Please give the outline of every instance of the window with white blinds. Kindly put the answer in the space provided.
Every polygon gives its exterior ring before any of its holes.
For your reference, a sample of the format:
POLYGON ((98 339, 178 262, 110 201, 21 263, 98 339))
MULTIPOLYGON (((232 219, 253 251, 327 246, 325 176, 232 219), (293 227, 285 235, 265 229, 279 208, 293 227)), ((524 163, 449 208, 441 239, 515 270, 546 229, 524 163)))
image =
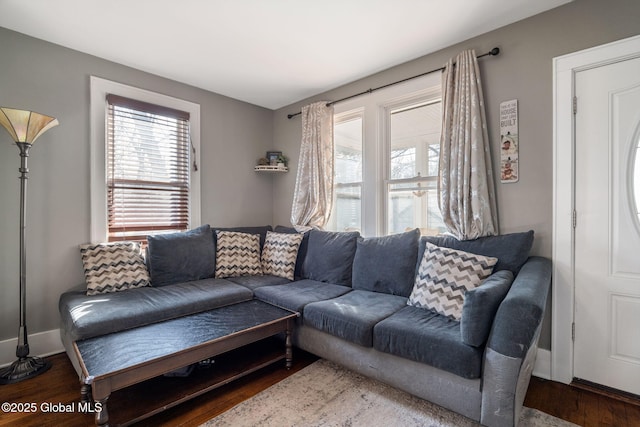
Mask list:
POLYGON ((147 235, 188 230, 190 214, 190 120, 189 113, 110 94, 106 96, 108 107, 106 132, 107 136, 106 165, 108 241, 131 240, 145 241, 147 235))

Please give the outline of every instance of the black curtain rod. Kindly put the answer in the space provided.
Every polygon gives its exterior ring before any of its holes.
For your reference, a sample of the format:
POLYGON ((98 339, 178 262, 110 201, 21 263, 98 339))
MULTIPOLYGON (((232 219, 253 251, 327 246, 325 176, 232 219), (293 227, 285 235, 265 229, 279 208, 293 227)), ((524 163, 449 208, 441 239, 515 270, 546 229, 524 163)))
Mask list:
MULTIPOLYGON (((348 100, 362 95, 369 94, 375 91, 408 81, 417 78, 436 72, 445 70, 445 66, 439 68, 431 70, 421 74, 410 77, 394 82, 381 86, 375 88, 371 88, 365 91, 330 102, 327 103, 326 106, 330 106, 334 104, 348 100)), ((477 56, 478 59, 487 56, 495 56, 500 53, 500 49, 497 46, 490 51, 486 53, 477 56)), ((296 113, 287 115, 288 119, 290 119, 301 114, 301 111, 296 113)))

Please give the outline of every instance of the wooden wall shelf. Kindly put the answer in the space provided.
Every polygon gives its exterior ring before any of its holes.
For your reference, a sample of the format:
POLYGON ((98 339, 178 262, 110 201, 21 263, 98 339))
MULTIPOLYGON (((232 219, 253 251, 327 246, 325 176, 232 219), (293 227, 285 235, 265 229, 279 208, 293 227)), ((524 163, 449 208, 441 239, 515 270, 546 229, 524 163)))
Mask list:
POLYGON ((281 166, 259 165, 254 167, 254 171, 257 172, 288 172, 288 167, 282 166, 281 166))

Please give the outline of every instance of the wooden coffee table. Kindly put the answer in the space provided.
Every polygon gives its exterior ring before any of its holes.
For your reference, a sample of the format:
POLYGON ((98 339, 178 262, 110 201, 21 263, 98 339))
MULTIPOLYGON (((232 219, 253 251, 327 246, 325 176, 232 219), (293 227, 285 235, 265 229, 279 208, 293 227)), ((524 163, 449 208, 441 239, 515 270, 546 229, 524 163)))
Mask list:
MULTIPOLYGON (((253 365, 244 372, 234 373, 232 378, 221 377, 216 383, 208 384, 202 393, 241 377, 263 366, 285 358, 287 368, 291 367, 292 357, 291 333, 295 319, 300 314, 257 300, 251 300, 192 315, 98 337, 78 341, 74 344, 82 369, 82 397, 85 402, 92 398, 95 409, 95 421, 97 426, 107 426, 110 421, 106 403, 112 392, 179 369, 280 333, 285 333, 285 351, 257 365, 253 365)), ((191 393, 189 398, 195 397, 201 393, 191 393)), ((180 397, 176 404, 187 399, 180 397)), ((173 405, 164 405, 163 410, 173 405)))

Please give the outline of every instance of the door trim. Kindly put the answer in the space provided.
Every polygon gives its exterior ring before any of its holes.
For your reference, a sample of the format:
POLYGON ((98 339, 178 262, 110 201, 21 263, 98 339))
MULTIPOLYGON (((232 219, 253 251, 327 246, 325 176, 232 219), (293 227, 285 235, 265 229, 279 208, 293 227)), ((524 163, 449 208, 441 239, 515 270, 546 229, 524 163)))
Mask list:
POLYGON ((573 351, 572 326, 574 319, 575 280, 574 275, 574 248, 575 236, 573 226, 573 215, 575 195, 575 120, 573 112, 573 98, 575 94, 575 76, 577 72, 626 60, 640 57, 640 35, 573 53, 553 58, 553 241, 552 258, 553 262, 552 299, 552 338, 551 379, 568 385, 573 380, 573 351))

